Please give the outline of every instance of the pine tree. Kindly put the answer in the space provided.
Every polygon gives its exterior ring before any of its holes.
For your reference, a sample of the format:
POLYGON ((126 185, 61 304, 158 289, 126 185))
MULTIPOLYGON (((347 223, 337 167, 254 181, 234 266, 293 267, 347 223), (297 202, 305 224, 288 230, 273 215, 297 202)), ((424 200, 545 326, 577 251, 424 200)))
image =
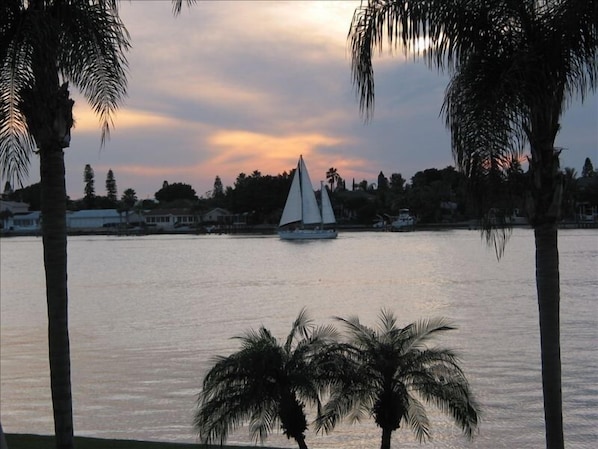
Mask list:
POLYGON ((595 176, 596 172, 595 173, 593 165, 589 157, 587 159, 586 157, 582 170, 582 177, 590 177, 595 176))
POLYGON ((118 202, 117 201, 117 187, 116 183, 112 169, 109 169, 108 173, 107 174, 106 183, 105 183, 107 195, 108 200, 114 203, 118 202))
POLYGON ((222 182, 220 177, 216 176, 213 187, 212 196, 212 198, 219 199, 223 197, 224 197, 224 191, 222 182))
POLYGON ((85 185, 84 190, 84 200, 86 207, 90 208, 93 207, 94 200, 95 196, 94 177, 94 172, 90 164, 86 164, 84 171, 84 181, 85 185))

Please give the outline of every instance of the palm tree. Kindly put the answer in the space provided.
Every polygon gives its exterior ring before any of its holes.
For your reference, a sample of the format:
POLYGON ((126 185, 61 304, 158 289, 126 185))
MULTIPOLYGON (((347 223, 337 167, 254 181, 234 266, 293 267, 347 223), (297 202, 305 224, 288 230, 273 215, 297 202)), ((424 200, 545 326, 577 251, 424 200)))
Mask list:
POLYGON ((326 172, 326 180, 327 178, 329 185, 330 183, 330 188, 331 192, 335 189, 333 189, 335 182, 337 182, 340 178, 336 168, 332 167, 326 172))
MULTIPOLYGON (((118 14, 118 0, 63 1, 59 0, 3 0, 0 5, 0 159, 3 177, 22 179, 26 176, 31 155, 36 152, 40 158, 42 231, 48 315, 48 332, 51 387, 57 448, 73 448, 73 430, 68 323, 66 201, 64 151, 70 144, 70 134, 73 123, 72 109, 74 104, 69 92, 69 83, 78 88, 99 116, 102 126, 102 144, 108 136, 114 113, 125 97, 127 84, 126 75, 127 61, 124 53, 129 49, 129 36, 118 14)), ((180 11, 182 0, 172 0, 175 12, 180 11)))
POLYGON ((340 352, 326 349, 333 343, 336 333, 333 327, 314 327, 303 309, 293 325, 283 346, 264 326, 257 331, 250 331, 240 337, 241 349, 227 357, 218 357, 215 364, 204 378, 202 391, 199 396, 195 422, 201 440, 206 443, 218 442, 223 445, 229 433, 248 420, 252 437, 263 441, 278 423, 287 438, 293 438, 301 449, 307 449, 305 435, 308 425, 305 410, 306 405, 314 405, 320 408, 320 393, 324 386, 333 382, 335 361, 340 360, 340 352))
POLYGON ((534 229, 536 250, 536 279, 539 313, 546 438, 547 449, 563 448, 559 310, 560 301, 557 226, 561 214, 562 178, 559 168, 559 151, 554 145, 561 115, 573 97, 584 98, 587 93, 595 90, 598 80, 598 1, 534 0, 491 0, 476 2, 465 0, 369 0, 355 11, 349 34, 352 56, 353 79, 360 99, 360 110, 370 119, 374 103, 374 77, 371 55, 386 42, 392 46, 401 46, 405 52, 422 59, 429 67, 448 72, 451 76, 442 110, 451 133, 453 153, 458 166, 472 178, 488 175, 491 168, 519 156, 525 146, 529 144, 528 216, 534 229))
POLYGON ((426 344, 439 333, 455 329, 443 319, 423 320, 409 325, 404 328, 397 327, 395 315, 382 310, 378 330, 362 325, 356 317, 346 319, 338 318, 345 326, 351 339, 346 351, 353 365, 345 364, 345 373, 332 388, 329 400, 323 409, 316 422, 318 428, 329 432, 343 416, 349 415, 352 421, 360 420, 365 412, 370 414, 382 431, 381 449, 390 449, 392 433, 404 424, 410 427, 421 442, 430 439, 430 424, 423 402, 430 403, 451 416, 462 429, 465 435, 471 438, 478 425, 479 415, 478 408, 463 372, 459 366, 455 353, 448 349, 431 347, 426 344))

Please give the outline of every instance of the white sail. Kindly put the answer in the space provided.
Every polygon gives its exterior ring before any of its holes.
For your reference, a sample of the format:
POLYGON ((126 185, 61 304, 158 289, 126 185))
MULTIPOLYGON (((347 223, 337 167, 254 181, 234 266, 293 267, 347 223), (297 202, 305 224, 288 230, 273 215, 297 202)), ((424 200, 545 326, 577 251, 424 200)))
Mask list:
POLYGON ((320 212, 308 172, 302 157, 300 156, 299 164, 300 170, 302 205, 302 219, 304 224, 320 224, 322 221, 320 212))
POLYGON ((290 223, 302 221, 302 204, 301 197, 300 174, 300 165, 299 163, 295 172, 289 192, 281 218, 279 226, 283 226, 290 223))
POLYGON ((327 190, 326 186, 321 182, 321 202, 322 210, 321 208, 322 220, 322 224, 331 224, 336 223, 336 221, 334 213, 329 196, 327 190))

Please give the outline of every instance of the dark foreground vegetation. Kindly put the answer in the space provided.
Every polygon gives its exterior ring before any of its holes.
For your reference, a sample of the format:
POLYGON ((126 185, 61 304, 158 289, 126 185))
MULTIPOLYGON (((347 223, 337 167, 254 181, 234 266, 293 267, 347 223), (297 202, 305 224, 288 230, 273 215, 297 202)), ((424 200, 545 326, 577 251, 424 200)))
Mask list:
MULTIPOLYGON (((190 444, 159 442, 151 442, 130 440, 104 439, 75 436, 75 446, 79 449, 191 449, 205 449, 214 448, 227 449, 244 448, 247 446, 220 446, 197 444, 190 444)), ((50 449, 55 447, 55 436, 24 434, 6 434, 8 449, 50 449)), ((257 449, 266 448, 263 446, 251 446, 257 449)), ((268 449, 276 449, 271 447, 268 449)))

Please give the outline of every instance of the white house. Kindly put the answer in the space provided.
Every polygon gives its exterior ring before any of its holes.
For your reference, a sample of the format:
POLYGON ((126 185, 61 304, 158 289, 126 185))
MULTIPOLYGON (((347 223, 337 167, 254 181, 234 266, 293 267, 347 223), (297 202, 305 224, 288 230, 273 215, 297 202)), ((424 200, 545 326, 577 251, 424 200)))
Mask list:
POLYGON ((99 209, 97 210, 84 210, 67 212, 67 228, 76 229, 94 229, 106 227, 116 227, 123 223, 124 223, 124 216, 122 216, 114 209, 99 209))
POLYGON ((7 219, 5 225, 5 229, 17 231, 37 231, 41 229, 41 211, 33 211, 31 212, 21 213, 17 213, 7 219))
POLYGON ((145 223, 149 226, 160 229, 174 229, 180 227, 191 226, 197 223, 197 217, 190 212, 189 209, 155 209, 146 212, 144 215, 145 223))

